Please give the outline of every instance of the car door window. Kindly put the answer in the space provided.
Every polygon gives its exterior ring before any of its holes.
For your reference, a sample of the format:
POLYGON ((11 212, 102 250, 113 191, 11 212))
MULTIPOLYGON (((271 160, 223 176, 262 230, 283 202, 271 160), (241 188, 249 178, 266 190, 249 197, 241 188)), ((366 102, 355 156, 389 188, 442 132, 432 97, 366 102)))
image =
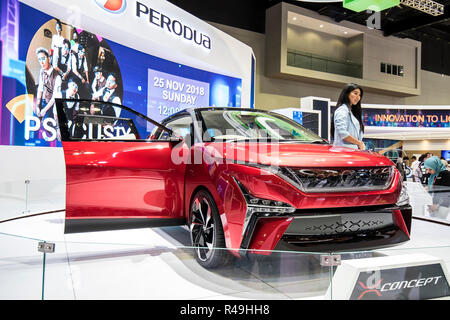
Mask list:
POLYGON ((161 137, 157 140, 168 140, 173 133, 150 119, 126 107, 109 103, 97 101, 82 100, 78 101, 74 100, 57 100, 58 115, 62 119, 58 119, 60 132, 63 140, 86 141, 147 141, 155 139, 154 132, 159 131, 161 137))
POLYGON ((166 123, 165 126, 170 129, 179 136, 184 137, 189 134, 190 134, 190 130, 192 122, 192 119, 190 115, 186 115, 186 116, 179 117, 166 123))
MULTIPOLYGON (((185 115, 178 116, 172 119, 167 120, 163 122, 164 126, 169 129, 173 131, 173 135, 176 136, 186 139, 186 137, 191 135, 191 131, 192 119, 190 115, 189 114, 185 114, 185 115)), ((160 139, 164 139, 166 134, 164 131, 158 130, 158 132, 154 135, 160 139)))

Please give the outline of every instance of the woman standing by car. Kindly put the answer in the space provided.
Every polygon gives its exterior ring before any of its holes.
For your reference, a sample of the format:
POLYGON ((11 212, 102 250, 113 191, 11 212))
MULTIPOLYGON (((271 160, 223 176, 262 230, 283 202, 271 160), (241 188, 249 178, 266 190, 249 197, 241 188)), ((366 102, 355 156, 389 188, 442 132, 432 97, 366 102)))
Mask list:
POLYGON ((433 205, 430 206, 430 211, 440 218, 446 219, 450 211, 450 173, 438 157, 433 156, 425 160, 424 165, 425 168, 430 175, 428 182, 428 190, 433 193, 433 205))
POLYGON ((356 84, 350 83, 345 86, 341 92, 337 104, 337 108, 334 114, 334 119, 331 126, 331 132, 334 137, 334 146, 343 146, 356 149, 365 150, 366 147, 363 141, 364 125, 363 126, 362 116, 361 101, 363 94, 361 87, 356 84))

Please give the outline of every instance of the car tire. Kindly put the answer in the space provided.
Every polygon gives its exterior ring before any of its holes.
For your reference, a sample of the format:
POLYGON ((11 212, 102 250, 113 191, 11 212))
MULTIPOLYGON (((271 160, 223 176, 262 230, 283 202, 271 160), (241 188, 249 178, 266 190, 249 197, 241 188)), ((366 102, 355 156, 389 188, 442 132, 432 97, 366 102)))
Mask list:
POLYGON ((191 238, 191 242, 195 252, 195 258, 200 265, 208 269, 213 269, 227 264, 229 260, 230 255, 226 248, 223 228, 217 207, 213 198, 206 190, 201 190, 196 193, 191 202, 189 220, 189 229, 191 238))

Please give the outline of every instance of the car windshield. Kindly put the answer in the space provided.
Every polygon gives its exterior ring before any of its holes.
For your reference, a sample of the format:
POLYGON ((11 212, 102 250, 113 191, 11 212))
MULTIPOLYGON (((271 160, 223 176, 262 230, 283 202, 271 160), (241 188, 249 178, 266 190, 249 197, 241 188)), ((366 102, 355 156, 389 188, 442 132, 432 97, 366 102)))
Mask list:
POLYGON ((58 115, 59 126, 63 139, 72 140, 97 141, 136 141, 161 140, 166 140, 170 138, 171 131, 149 118, 131 109, 121 105, 99 101, 71 99, 57 99, 56 104, 58 115))
POLYGON ((280 115, 258 111, 228 110, 201 110, 200 112, 205 126, 204 137, 204 141, 229 140, 265 140, 290 141, 310 143, 326 143, 322 138, 294 121, 280 115))

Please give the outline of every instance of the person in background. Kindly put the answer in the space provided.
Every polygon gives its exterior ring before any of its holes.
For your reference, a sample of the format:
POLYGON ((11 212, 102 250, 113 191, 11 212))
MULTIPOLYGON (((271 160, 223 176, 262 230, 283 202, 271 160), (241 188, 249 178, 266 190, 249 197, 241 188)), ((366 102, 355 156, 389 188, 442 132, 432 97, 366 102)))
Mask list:
MULTIPOLYGON (((69 79, 68 84, 67 90, 63 90, 61 95, 63 99, 75 99, 79 100, 80 98, 78 92, 78 85, 71 79, 69 79)), ((74 101, 66 101, 62 104, 65 108, 66 115, 68 119, 72 121, 79 108, 79 103, 74 101)))
POLYGON ((53 68, 60 74, 62 81, 62 90, 65 90, 67 87, 71 70, 72 65, 71 63, 70 44, 68 40, 64 39, 62 47, 56 49, 54 53, 53 60, 53 68))
POLYGON ((416 165, 418 164, 418 162, 416 156, 412 156, 411 159, 411 169, 414 170, 416 165))
MULTIPOLYGON (((121 98, 117 94, 117 88, 118 86, 117 81, 117 77, 115 73, 110 73, 107 78, 106 82, 105 87, 97 92, 92 98, 94 100, 98 100, 119 105, 121 104, 121 98)), ((106 104, 102 106, 101 113, 103 115, 115 117, 119 117, 121 109, 117 107, 110 105, 106 104)), ((91 109, 91 114, 95 114, 98 110, 91 109)))
POLYGON ((432 193, 433 199, 433 204, 429 208, 430 212, 438 217, 442 219, 446 219, 449 213, 450 209, 450 173, 438 157, 432 156, 424 161, 424 167, 430 175, 428 181, 428 191, 432 193))
POLYGON ((415 182, 422 183, 423 172, 422 170, 424 159, 425 161, 426 154, 422 154, 416 162, 413 169, 413 181, 415 182))
POLYGON ((46 118, 49 117, 56 120, 54 110, 55 98, 59 98, 61 95, 61 88, 62 82, 61 77, 57 71, 53 67, 50 62, 49 52, 44 48, 38 48, 36 51, 37 58, 41 68, 39 76, 39 80, 36 103, 34 107, 34 111, 38 117, 46 118))
POLYGON ((396 167, 400 173, 402 177, 402 181, 406 181, 407 180, 406 175, 406 165, 403 160, 404 159, 400 157, 397 159, 396 166, 396 167))
POLYGON ((58 20, 57 19, 55 26, 56 32, 57 33, 52 36, 51 47, 52 54, 54 54, 58 49, 63 47, 63 42, 65 38, 62 35, 62 25, 60 21, 58 20))
POLYGON ((448 162, 446 161, 444 157, 441 157, 440 159, 442 163, 443 163, 447 170, 448 170, 449 166, 448 162))
POLYGON ((334 114, 334 118, 331 124, 331 133, 334 138, 333 146, 343 146, 356 149, 365 150, 366 147, 363 141, 364 126, 362 116, 361 101, 363 94, 362 88, 356 84, 350 83, 345 86, 341 92, 337 104, 337 108, 334 114))
POLYGON ((95 75, 94 79, 92 82, 92 87, 91 85, 92 92, 92 96, 98 98, 101 94, 101 90, 105 87, 106 83, 106 78, 104 77, 102 68, 99 66, 95 66, 93 70, 93 71, 95 75))
MULTIPOLYGON (((428 180, 430 175, 428 171, 427 171, 423 165, 421 166, 422 174, 422 179, 421 183, 425 185, 425 189, 428 190, 429 186, 428 185, 428 180)), ((423 162, 425 162, 425 161, 433 156, 431 153, 428 152, 423 155, 425 155, 424 158, 423 162)))
POLYGON ((76 81, 79 88, 79 93, 81 98, 90 98, 90 90, 89 81, 88 68, 85 49, 82 45, 78 45, 78 52, 73 54, 71 60, 72 58, 72 71, 74 75, 75 83, 76 81))
POLYGON ((72 40, 70 41, 71 51, 72 54, 77 54, 78 52, 79 43, 78 38, 78 34, 76 30, 74 30, 72 36, 72 40))
POLYGON ((403 156, 403 161, 406 166, 409 166, 409 159, 410 161, 409 157, 405 156, 404 158, 403 156))

